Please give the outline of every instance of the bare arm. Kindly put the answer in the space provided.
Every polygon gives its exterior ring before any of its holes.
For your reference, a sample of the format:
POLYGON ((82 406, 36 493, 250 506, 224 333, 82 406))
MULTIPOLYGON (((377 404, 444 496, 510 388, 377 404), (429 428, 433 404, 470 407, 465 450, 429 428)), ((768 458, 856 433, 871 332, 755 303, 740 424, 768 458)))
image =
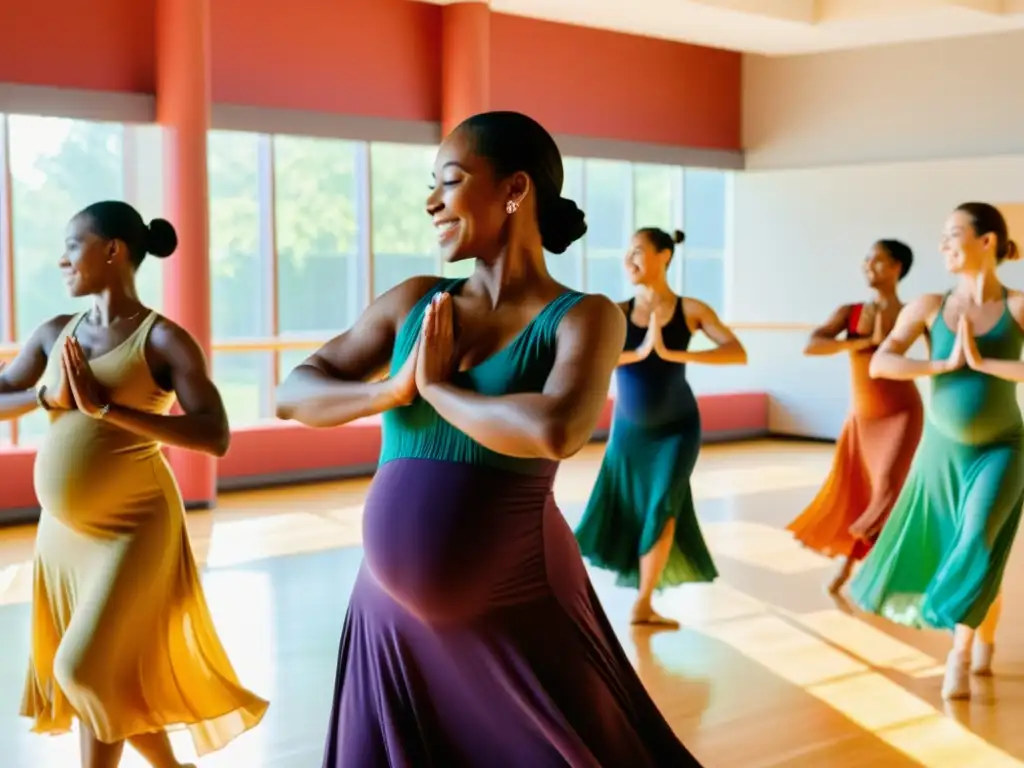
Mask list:
POLYGON ((165 444, 209 454, 220 457, 226 453, 230 442, 230 430, 224 406, 219 392, 211 379, 205 355, 195 340, 183 329, 170 321, 161 319, 154 326, 149 336, 147 357, 153 359, 155 378, 168 380, 182 410, 182 415, 155 414, 129 409, 112 403, 103 420, 143 437, 165 444))
POLYGON ((922 360, 907 358, 906 353, 919 337, 927 333, 931 322, 941 307, 941 295, 927 294, 912 301, 902 308, 891 333, 884 339, 872 358, 870 366, 870 375, 874 378, 881 378, 897 380, 910 380, 925 376, 931 376, 951 370, 951 363, 943 360, 922 360))
POLYGON ((36 386, 45 371, 48 359, 48 351, 52 346, 61 329, 69 320, 70 316, 58 316, 38 327, 31 335, 12 362, 6 366, 0 365, 0 421, 16 419, 36 409, 38 405, 36 386))
POLYGON ((605 405, 610 381, 625 340, 625 321, 622 311, 603 296, 592 295, 586 297, 567 313, 558 328, 556 360, 542 392, 489 397, 457 387, 448 382, 436 382, 420 388, 421 396, 433 406, 441 417, 488 449, 513 457, 559 459, 573 455, 588 442, 605 405))
POLYGON ((828 356, 845 352, 862 350, 870 347, 873 343, 871 338, 853 339, 842 339, 836 338, 847 329, 852 309, 851 305, 843 305, 836 310, 824 324, 812 331, 804 350, 804 354, 808 356, 828 356))
POLYGON ((410 401, 415 392, 409 385, 409 376, 380 380, 385 373, 392 354, 398 327, 413 305, 439 281, 437 277, 417 277, 400 284, 375 300, 352 328, 331 340, 290 373, 277 389, 277 417, 294 420, 312 427, 332 427, 384 411, 410 401))
POLYGON ((684 298, 684 313, 696 329, 701 331, 716 345, 715 349, 699 351, 676 351, 665 348, 663 343, 658 342, 657 355, 669 362, 682 363, 693 363, 717 365, 745 365, 747 361, 747 354, 742 344, 729 327, 721 320, 713 309, 703 302, 694 299, 684 298))

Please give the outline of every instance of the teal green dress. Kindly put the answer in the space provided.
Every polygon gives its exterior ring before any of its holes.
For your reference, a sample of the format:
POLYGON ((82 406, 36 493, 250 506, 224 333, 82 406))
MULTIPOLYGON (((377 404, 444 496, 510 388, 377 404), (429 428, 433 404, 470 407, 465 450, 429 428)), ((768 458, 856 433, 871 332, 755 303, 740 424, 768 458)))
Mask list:
MULTIPOLYGON (((421 399, 383 414, 383 444, 379 467, 368 493, 363 516, 364 557, 349 602, 340 645, 333 706, 322 768, 474 768, 550 768, 611 766, 700 768, 654 705, 622 649, 593 590, 571 532, 554 501, 552 489, 557 461, 509 457, 489 450, 447 422, 426 401, 421 399)), ((557 326, 583 295, 569 291, 551 302, 508 346, 453 379, 458 386, 491 396, 541 391, 555 361, 557 326)), ((390 370, 400 371, 419 334, 426 305, 438 291, 459 292, 465 280, 443 280, 414 307, 398 333, 390 370)))
MULTIPOLYGON (((908 478, 876 544, 849 586, 851 597, 861 608, 903 625, 949 630, 960 624, 977 627, 998 595, 1004 570, 1019 525, 1024 497, 1024 431, 1015 382, 1000 379, 966 368, 934 377, 924 432, 908 478)), ((975 338, 982 358, 1020 360, 1024 334, 1003 302, 1005 310, 992 330, 975 338)), ((946 325, 941 308, 931 330, 932 359, 949 359, 957 334, 946 325)))
MULTIPOLYGON (((686 365, 666 361, 653 353, 643 360, 616 369, 616 400, 611 432, 598 477, 575 535, 585 558, 595 566, 616 572, 619 586, 638 587, 641 558, 655 546, 670 519, 676 522, 674 541, 658 589, 690 582, 711 582, 718 573, 698 523, 690 481, 701 446, 701 422, 697 400, 686 378, 686 365)), ((667 348, 685 352, 692 337, 680 300, 672 318, 661 330, 667 348)), ((648 329, 632 323, 632 299, 627 306, 627 335, 624 349, 634 350, 641 345, 648 329)))

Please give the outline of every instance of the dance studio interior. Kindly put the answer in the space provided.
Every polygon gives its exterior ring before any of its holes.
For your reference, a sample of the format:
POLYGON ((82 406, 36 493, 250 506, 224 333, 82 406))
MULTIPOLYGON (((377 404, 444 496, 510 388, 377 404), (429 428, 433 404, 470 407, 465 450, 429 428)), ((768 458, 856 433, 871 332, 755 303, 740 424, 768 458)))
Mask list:
MULTIPOLYGON (((0 3, 0 394, 0 767, 403 768, 677 768, 1024 768, 1024 560, 1010 551, 1024 498, 1024 440, 1015 383, 1023 271, 1012 238, 1024 238, 1024 2, 1015 0, 194 0, 0 3), (432 694, 447 673, 428 676, 414 708, 378 716, 387 739, 355 716, 389 684, 358 679, 369 618, 375 559, 364 560, 364 509, 381 510, 383 429, 406 429, 382 407, 324 424, 301 415, 296 377, 327 342, 368 317, 413 277, 437 275, 451 288, 456 319, 475 286, 501 271, 483 257, 447 260, 443 219, 452 151, 490 160, 514 145, 524 159, 526 138, 459 143, 473 114, 522 112, 549 132, 561 156, 561 193, 585 213, 586 226, 540 262, 564 290, 605 296, 624 309, 627 339, 589 423, 589 441, 551 454, 562 462, 539 509, 557 509, 602 648, 638 678, 657 710, 630 693, 614 716, 564 701, 605 702, 590 684, 538 683, 557 709, 558 740, 515 720, 515 734, 475 726, 477 712, 432 694), (71 290, 79 241, 110 248, 106 266, 137 277, 137 303, 159 314, 138 359, 148 361, 172 324, 204 354, 231 431, 199 451, 144 432, 186 511, 167 568, 198 568, 184 609, 179 569, 154 577, 148 555, 109 581, 166 582, 155 612, 131 626, 171 628, 107 656, 192 652, 174 624, 203 623, 212 676, 229 680, 242 722, 207 738, 196 731, 236 705, 182 717, 142 692, 148 661, 113 662, 87 686, 95 638, 130 621, 115 599, 96 611, 95 576, 134 541, 140 514, 99 535, 52 499, 52 455, 77 449, 64 420, 143 435, 99 389, 87 391, 92 315, 114 317, 113 289, 71 290), (697 403, 681 431, 644 432, 624 413, 656 378, 630 379, 649 355, 680 372, 665 401, 697 403), (170 258, 135 259, 134 242, 97 202, 120 201, 175 228, 170 258), (982 402, 1009 426, 990 440, 951 437, 950 415, 982 402), (865 414, 860 392, 879 380, 899 389, 916 416, 865 414), (638 747, 601 751, 599 732, 629 721, 638 747), (651 745, 661 717, 685 750, 651 745), (935 367, 916 377, 892 373, 904 356, 935 367), (661 336, 651 341, 659 294, 670 301, 661 336), (503 746, 517 740, 540 745, 524 759, 503 746), (166 727, 174 757, 147 738, 166 727), (396 721, 419 722, 414 745, 396 721), (55 561, 78 557, 72 576, 55 561)), ((78 498, 132 493, 113 453, 70 479, 78 498)), ((544 202, 536 165, 504 164, 534 186, 492 211, 509 233, 544 202)), ((501 454, 431 399, 435 417, 501 454)), ((426 618, 415 626, 440 648, 452 636, 426 618)), ((179 520, 173 488, 151 518, 179 520)), ((444 300, 419 310, 440 329, 444 300)), ((482 492, 472 514, 480 521, 495 508, 482 492)), ((586 654, 568 645, 548 651, 566 662, 586 654)), ((197 401, 175 385, 181 415, 197 401)), ((180 700, 200 700, 182 672, 180 700)), ((527 647, 510 619, 506 645, 527 647)), ((428 481, 419 476, 405 486, 408 501, 428 481)))

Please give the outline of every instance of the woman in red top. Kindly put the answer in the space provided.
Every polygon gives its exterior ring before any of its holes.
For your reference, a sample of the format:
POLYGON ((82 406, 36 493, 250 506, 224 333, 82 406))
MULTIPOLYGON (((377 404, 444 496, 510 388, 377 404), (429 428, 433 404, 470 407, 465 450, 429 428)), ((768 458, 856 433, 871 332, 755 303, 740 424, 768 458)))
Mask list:
POLYGON ((839 438, 830 474, 809 506, 787 527, 801 543, 824 555, 839 559, 840 567, 828 585, 829 592, 837 593, 847 581, 855 563, 867 554, 889 513, 904 482, 920 438, 923 425, 923 405, 915 383, 870 378, 869 365, 874 350, 890 332, 902 306, 897 295, 897 283, 909 272, 913 259, 911 248, 898 240, 882 240, 875 243, 863 263, 866 280, 875 295, 870 303, 844 305, 836 310, 828 321, 811 334, 805 355, 831 355, 848 351, 851 364, 852 407, 839 438))

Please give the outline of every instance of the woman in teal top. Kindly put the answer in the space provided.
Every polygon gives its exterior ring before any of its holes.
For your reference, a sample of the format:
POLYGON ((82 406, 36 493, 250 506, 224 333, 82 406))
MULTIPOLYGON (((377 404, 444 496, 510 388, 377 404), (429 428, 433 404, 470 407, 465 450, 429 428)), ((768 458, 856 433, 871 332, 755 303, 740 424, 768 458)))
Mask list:
POLYGON ((571 532, 553 500, 552 485, 558 462, 586 444, 606 401, 608 384, 626 332, 621 312, 607 298, 570 291, 550 278, 543 251, 562 253, 587 230, 582 212, 561 194, 563 168, 555 141, 539 124, 519 113, 499 112, 471 117, 443 141, 434 164, 436 187, 426 200, 446 261, 476 259, 470 279, 412 278, 376 300, 352 329, 327 344, 290 375, 279 391, 279 415, 324 428, 375 413, 384 413, 381 461, 366 500, 363 522, 364 559, 350 599, 342 635, 324 768, 499 768, 696 767, 643 688, 596 599, 571 532))
POLYGON ((1017 382, 1024 381, 1024 363, 1020 362, 1024 330, 1024 294, 1005 288, 996 277, 997 264, 1020 257, 1016 244, 1008 238, 1006 221, 997 209, 985 203, 964 203, 947 220, 941 248, 948 270, 958 278, 956 287, 944 295, 928 294, 908 304, 871 362, 871 376, 901 380, 927 376, 933 379, 924 432, 909 476, 876 545, 850 586, 851 598, 864 609, 909 626, 953 630, 954 644, 948 660, 942 694, 946 699, 970 697, 970 674, 990 674, 1001 582, 1024 502, 1024 425, 1017 399, 1017 382), (922 334, 930 340, 930 360, 913 360, 904 355, 922 334))

